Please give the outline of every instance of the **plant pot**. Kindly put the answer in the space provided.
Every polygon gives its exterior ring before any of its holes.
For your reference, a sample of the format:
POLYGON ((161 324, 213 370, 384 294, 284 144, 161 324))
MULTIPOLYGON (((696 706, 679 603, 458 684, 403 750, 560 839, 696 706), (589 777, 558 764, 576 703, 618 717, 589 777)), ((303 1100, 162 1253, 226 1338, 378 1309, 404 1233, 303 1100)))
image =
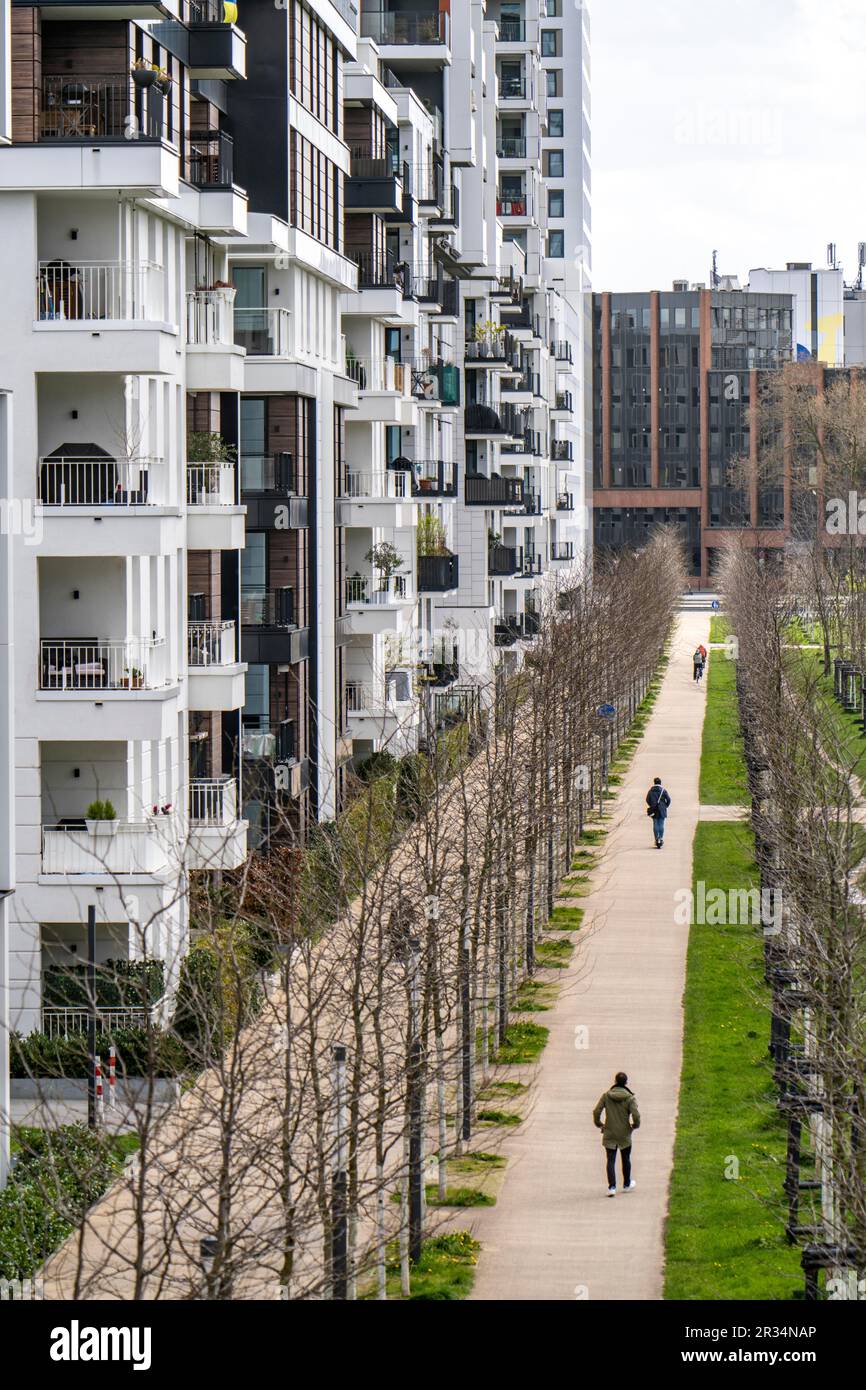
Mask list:
POLYGON ((146 89, 152 87, 156 82, 157 78, 157 74, 153 69, 147 68, 142 69, 132 69, 133 82, 138 89, 146 89))
POLYGON ((89 834, 99 837, 102 836, 112 836, 117 832, 119 825, 119 820, 96 820, 86 819, 85 823, 89 834))

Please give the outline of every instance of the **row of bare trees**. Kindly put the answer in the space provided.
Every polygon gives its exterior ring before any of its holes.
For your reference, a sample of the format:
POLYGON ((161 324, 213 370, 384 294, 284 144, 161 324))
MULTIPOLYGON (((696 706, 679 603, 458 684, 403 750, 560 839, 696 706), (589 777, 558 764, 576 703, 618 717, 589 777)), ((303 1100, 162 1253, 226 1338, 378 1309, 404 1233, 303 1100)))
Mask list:
POLYGON ((768 569, 747 545, 732 545, 724 558, 721 579, 735 639, 738 690, 762 891, 772 895, 773 911, 765 915, 765 975, 772 994, 770 1052, 788 1135, 785 1187, 788 1239, 801 1245, 807 1297, 863 1298, 866 1255, 866 810, 863 788, 863 740, 836 700, 827 673, 833 654, 861 656, 864 638, 861 595, 866 591, 866 551, 860 546, 824 547, 818 537, 806 548, 794 546, 784 568, 768 569))
MULTIPOLYGON (((548 594, 536 637, 520 659, 505 658, 465 720, 445 732, 429 723, 418 752, 355 789, 354 799, 337 821, 296 845, 289 834, 235 876, 204 876, 192 887, 192 949, 172 974, 180 979, 170 1014, 157 1024, 146 1011, 134 1068, 129 1044, 118 1042, 119 1104, 106 1119, 105 1144, 115 1126, 136 1135, 136 1149, 120 1177, 86 1213, 74 1208, 58 1179, 50 1194, 58 1215, 76 1229, 43 1269, 47 1296, 137 1299, 245 1298, 336 1299, 406 1294, 437 1213, 426 1199, 447 1197, 449 1159, 472 1150, 479 1099, 497 1063, 515 1044, 517 990, 537 969, 536 949, 585 823, 603 801, 610 758, 644 697, 659 661, 686 578, 679 541, 661 530, 641 554, 626 553, 600 573, 548 594)), ((147 957, 155 923, 138 923, 139 956, 147 957)))

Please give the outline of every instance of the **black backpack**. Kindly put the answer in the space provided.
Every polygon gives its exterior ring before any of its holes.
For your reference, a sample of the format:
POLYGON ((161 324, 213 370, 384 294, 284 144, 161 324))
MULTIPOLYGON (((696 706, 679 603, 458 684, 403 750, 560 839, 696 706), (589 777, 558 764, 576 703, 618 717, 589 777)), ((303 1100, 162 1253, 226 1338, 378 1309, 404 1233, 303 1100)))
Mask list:
POLYGON ((647 797, 648 807, 647 815, 651 816, 655 816, 658 812, 661 801, 664 791, 663 787, 654 785, 650 790, 647 797))

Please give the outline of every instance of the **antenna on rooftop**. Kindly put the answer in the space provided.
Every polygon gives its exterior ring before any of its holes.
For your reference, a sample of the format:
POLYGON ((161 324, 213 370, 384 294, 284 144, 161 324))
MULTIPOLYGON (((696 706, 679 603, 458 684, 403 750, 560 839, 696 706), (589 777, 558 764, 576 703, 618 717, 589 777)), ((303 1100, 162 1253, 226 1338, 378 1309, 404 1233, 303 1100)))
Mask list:
POLYGON ((866 265, 866 242, 862 241, 858 243, 858 273, 855 287, 859 292, 863 287, 863 272, 866 265))
POLYGON ((832 242, 827 244, 827 262, 829 267, 833 269, 837 269, 837 244, 832 242))
POLYGON ((711 287, 714 290, 718 288, 719 278, 717 267, 718 257, 718 252, 714 249, 712 253, 711 287))

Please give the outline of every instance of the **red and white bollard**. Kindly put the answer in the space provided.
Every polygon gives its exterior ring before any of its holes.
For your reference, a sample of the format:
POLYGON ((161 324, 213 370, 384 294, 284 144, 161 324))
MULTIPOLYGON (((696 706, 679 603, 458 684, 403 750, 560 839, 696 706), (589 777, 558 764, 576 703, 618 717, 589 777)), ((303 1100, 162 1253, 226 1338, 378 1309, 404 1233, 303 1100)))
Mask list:
POLYGON ((97 1122, 101 1124, 104 1120, 104 1104, 103 1083, 101 1061, 101 1056, 95 1055, 95 1076, 96 1104, 97 1122))
POLYGON ((114 1110, 116 1107, 116 1050, 114 1045, 109 1046, 108 1071, 108 1108, 114 1110))

